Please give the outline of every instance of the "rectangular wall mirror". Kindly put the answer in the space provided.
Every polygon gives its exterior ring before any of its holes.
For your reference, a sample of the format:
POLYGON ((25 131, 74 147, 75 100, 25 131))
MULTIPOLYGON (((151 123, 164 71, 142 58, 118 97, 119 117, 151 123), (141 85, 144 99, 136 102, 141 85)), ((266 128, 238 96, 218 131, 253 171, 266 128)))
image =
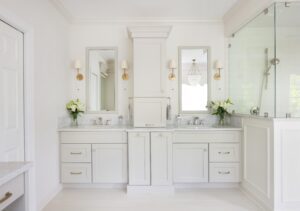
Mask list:
POLYGON ((209 85, 208 81, 209 59, 209 47, 179 47, 179 105, 180 113, 205 113, 208 111, 207 106, 209 99, 209 85))
POLYGON ((112 48, 86 48, 87 73, 86 82, 87 90, 87 113, 112 113, 116 112, 117 92, 117 48, 110 47, 112 48))

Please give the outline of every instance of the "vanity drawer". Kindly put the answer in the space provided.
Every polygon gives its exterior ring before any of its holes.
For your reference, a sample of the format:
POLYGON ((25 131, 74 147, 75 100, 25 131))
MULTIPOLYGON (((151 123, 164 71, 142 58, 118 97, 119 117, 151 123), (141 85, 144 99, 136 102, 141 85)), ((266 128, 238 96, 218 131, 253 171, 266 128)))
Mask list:
POLYGON ((91 183, 91 164, 85 163, 62 163, 61 166, 61 182, 64 183, 91 183))
POLYGON ((71 143, 75 144, 86 143, 94 144, 101 143, 127 143, 127 133, 123 131, 98 131, 94 132, 88 131, 90 132, 86 132, 78 131, 80 132, 75 132, 71 131, 73 132, 60 132, 60 137, 61 143, 71 143))
POLYGON ((210 163, 209 168, 210 176, 209 181, 212 182, 240 182, 240 164, 238 163, 210 163))
POLYGON ((240 145, 238 144, 231 144, 227 143, 229 144, 210 144, 209 147, 209 161, 212 162, 239 162, 240 160, 240 145))
POLYGON ((24 194, 24 174, 20 175, 0 187, 0 210, 4 209, 6 207, 16 200, 17 199, 24 194))
POLYGON ((61 144, 61 161, 64 162, 91 162, 91 144, 61 144))

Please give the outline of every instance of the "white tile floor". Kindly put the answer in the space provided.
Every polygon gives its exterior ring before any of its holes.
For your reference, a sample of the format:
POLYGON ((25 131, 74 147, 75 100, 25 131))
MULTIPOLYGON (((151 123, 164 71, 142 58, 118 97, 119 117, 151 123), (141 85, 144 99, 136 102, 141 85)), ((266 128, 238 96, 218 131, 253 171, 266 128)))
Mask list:
POLYGON ((182 189, 176 190, 175 194, 171 195, 127 195, 124 190, 100 189, 65 189, 57 195, 48 205, 43 211, 122 211, 200 211, 259 211, 258 207, 241 192, 237 189, 193 189, 186 190, 182 189))

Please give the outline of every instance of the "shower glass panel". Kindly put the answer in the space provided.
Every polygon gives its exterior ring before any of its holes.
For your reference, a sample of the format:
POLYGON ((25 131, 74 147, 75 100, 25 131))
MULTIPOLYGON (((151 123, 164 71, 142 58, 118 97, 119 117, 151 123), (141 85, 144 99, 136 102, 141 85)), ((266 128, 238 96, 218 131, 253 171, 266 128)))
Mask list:
POLYGON ((284 117, 288 116, 295 117, 300 117, 300 2, 292 2, 290 3, 276 3, 276 55, 280 62, 276 68, 276 117, 284 117))
POLYGON ((229 92, 231 100, 234 104, 233 108, 237 114, 249 114, 263 116, 275 117, 275 72, 275 68, 277 61, 275 57, 275 5, 274 5, 266 9, 254 19, 236 33, 230 38, 229 51, 229 92))

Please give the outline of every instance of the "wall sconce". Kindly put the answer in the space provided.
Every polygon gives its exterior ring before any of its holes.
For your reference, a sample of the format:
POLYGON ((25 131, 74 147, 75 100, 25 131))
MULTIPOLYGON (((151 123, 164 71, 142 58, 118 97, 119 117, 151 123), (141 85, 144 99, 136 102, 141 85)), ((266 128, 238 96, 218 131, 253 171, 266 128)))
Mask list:
POLYGON ((122 78, 124 80, 128 80, 129 79, 128 70, 128 64, 127 60, 123 60, 121 64, 121 67, 123 71, 122 78))
POLYGON ((221 69, 223 69, 223 66, 220 61, 217 60, 215 64, 216 72, 214 75, 214 79, 216 80, 220 80, 221 78, 221 69))
POLYGON ((175 80, 176 79, 176 75, 175 75, 174 71, 177 67, 177 65, 176 61, 172 59, 169 63, 169 67, 170 71, 169 76, 168 75, 169 80, 175 80))
POLYGON ((75 60, 74 65, 75 68, 77 72, 76 78, 79 82, 80 81, 84 79, 84 76, 81 72, 80 74, 81 64, 80 60, 75 60))

